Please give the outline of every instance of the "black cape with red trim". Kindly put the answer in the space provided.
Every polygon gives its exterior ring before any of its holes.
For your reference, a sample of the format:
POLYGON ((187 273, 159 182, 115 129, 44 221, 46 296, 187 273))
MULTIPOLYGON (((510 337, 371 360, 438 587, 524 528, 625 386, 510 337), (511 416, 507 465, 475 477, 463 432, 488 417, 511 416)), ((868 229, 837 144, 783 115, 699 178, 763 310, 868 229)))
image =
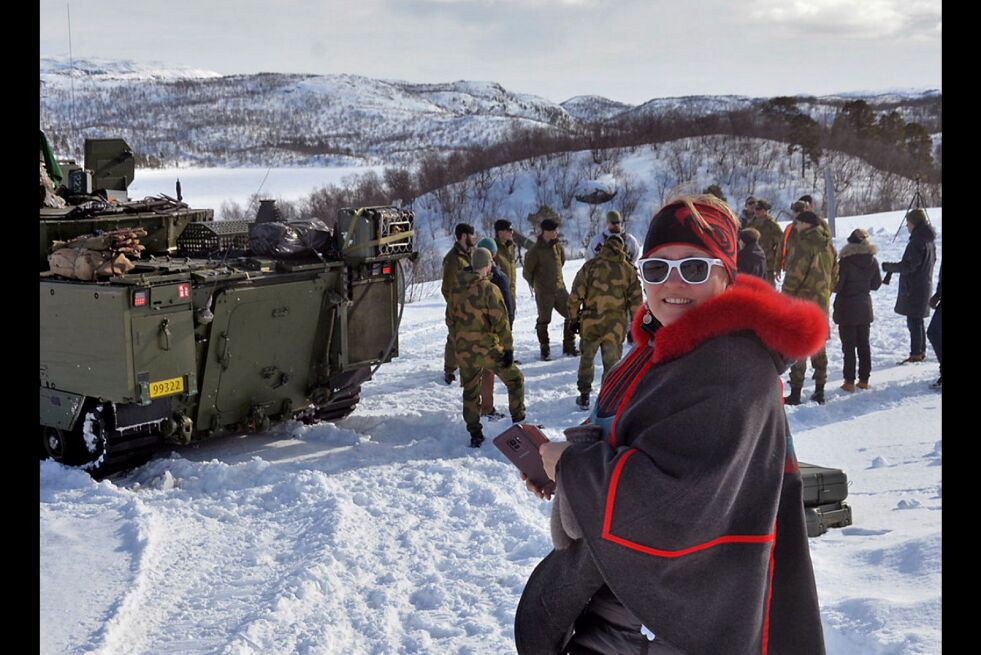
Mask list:
POLYGON ((688 654, 824 653, 823 636, 803 513, 801 481, 788 431, 779 377, 789 361, 819 350, 827 336, 827 320, 817 305, 778 294, 760 279, 740 275, 733 287, 656 332, 654 339, 639 326, 644 307, 634 322, 634 337, 649 359, 637 372, 617 411, 609 441, 573 445, 564 452, 557 467, 558 482, 585 536, 566 549, 551 552, 532 573, 519 604, 514 629, 519 654, 558 653, 589 598, 604 584, 658 639, 688 654))

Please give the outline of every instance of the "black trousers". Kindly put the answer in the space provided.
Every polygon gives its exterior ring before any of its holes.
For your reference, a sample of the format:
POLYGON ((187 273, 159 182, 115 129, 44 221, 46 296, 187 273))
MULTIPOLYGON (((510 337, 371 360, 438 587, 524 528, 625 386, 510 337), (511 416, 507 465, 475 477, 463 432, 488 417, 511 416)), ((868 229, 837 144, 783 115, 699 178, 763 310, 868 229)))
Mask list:
POLYGON ((871 369, 870 324, 862 325, 838 325, 844 359, 843 374, 845 381, 854 382, 856 378, 855 374, 856 362, 856 350, 858 361, 858 379, 868 381, 871 369))
POLYGON ((909 330, 911 338, 911 343, 910 354, 913 355, 924 353, 926 352, 926 337, 924 321, 924 317, 917 317, 907 316, 907 326, 909 330))

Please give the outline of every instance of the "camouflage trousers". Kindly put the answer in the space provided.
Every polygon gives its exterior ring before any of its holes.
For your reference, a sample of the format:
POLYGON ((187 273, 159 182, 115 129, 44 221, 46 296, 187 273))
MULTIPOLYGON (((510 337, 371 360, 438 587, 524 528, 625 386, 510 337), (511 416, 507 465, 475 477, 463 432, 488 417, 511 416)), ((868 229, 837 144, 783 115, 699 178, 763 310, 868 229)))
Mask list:
POLYGON ((480 414, 480 382, 482 370, 490 371, 505 383, 508 393, 508 405, 512 420, 522 420, 525 416, 524 393, 524 378, 519 368, 515 365, 505 368, 497 361, 492 366, 485 369, 461 366, 460 374, 463 391, 463 417, 468 431, 472 434, 481 433, 480 414))
POLYGON ((580 393, 589 393, 594 379, 595 357, 597 350, 601 350, 603 370, 601 381, 605 379, 608 373, 620 359, 622 355, 623 344, 607 339, 599 341, 589 341, 582 339, 580 343, 581 356, 579 365, 577 385, 580 393))
POLYGON ((444 350, 444 373, 453 373, 458 367, 455 348, 455 332, 448 319, 447 321, 448 334, 444 350))
POLYGON ((571 324, 568 318, 568 291, 564 288, 560 287, 550 292, 536 291, 535 297, 538 313, 536 324, 536 331, 540 345, 549 345, 548 326, 551 322, 553 309, 559 313, 565 320, 563 328, 563 351, 571 350, 575 345, 575 335, 571 328, 571 324))
MULTIPOLYGON (((811 364, 814 370, 812 377, 816 384, 820 385, 824 385, 827 379, 827 368, 828 360, 826 352, 826 347, 822 349, 810 357, 811 364)), ((790 370, 790 382, 792 387, 803 387, 807 365, 807 358, 797 361, 793 364, 790 370)))

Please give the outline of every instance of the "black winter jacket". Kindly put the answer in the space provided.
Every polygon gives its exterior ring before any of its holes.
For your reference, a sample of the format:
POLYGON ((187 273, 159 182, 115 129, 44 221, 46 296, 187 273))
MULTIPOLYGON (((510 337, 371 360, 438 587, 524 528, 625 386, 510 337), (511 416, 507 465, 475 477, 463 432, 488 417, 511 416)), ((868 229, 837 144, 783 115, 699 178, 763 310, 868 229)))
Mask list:
POLYGON ((739 273, 744 273, 765 279, 767 271, 767 267, 766 254, 757 241, 744 246, 737 254, 737 269, 739 273))
POLYGON ((883 271, 900 274, 898 293, 895 308, 896 313, 910 317, 928 317, 930 312, 928 304, 932 287, 932 274, 935 263, 935 232, 931 224, 923 222, 913 228, 901 262, 887 262, 882 264, 883 271))
POLYGON ((848 326, 871 324, 874 320, 872 303, 870 292, 879 289, 883 281, 875 255, 876 249, 874 245, 864 243, 858 244, 848 243, 842 249, 840 253, 838 282, 834 290, 836 294, 833 304, 832 318, 836 324, 848 326))

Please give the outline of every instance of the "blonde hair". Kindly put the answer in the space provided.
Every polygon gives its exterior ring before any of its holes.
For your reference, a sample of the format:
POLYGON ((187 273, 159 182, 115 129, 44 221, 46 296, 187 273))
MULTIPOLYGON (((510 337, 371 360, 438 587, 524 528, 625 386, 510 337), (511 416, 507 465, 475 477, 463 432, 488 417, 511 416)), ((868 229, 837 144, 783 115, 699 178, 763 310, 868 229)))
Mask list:
POLYGON ((697 208, 698 204, 711 206, 719 211, 729 219, 733 224, 738 232, 740 228, 740 222, 735 213, 726 202, 711 194, 691 194, 677 197, 664 204, 655 214, 655 216, 661 213, 664 209, 673 205, 683 205, 688 208, 702 232, 709 232, 709 227, 708 222, 703 218, 697 208))

